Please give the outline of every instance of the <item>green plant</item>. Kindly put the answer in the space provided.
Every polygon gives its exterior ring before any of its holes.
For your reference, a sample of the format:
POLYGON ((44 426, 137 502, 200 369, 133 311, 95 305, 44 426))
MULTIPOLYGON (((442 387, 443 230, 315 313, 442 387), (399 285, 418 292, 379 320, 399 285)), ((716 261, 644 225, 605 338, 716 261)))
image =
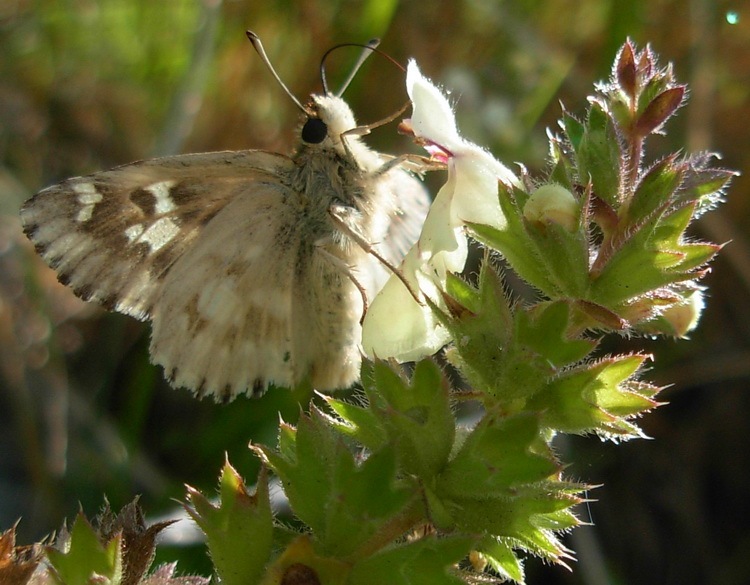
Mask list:
MULTIPOLYGON (((643 145, 682 105, 686 88, 674 81, 671 68, 660 68, 650 48, 638 51, 627 41, 618 54, 610 81, 597 87, 584 119, 563 112, 559 135, 550 135, 550 165, 547 175, 535 180, 524 172, 517 178, 487 153, 459 136, 443 96, 410 65, 409 85, 416 112, 406 127, 426 146, 433 160, 448 167, 448 182, 438 196, 417 245, 404 262, 401 275, 413 290, 394 278, 373 303, 365 323, 365 349, 373 355, 404 360, 422 356, 449 342, 446 355, 466 384, 454 389, 432 358, 420 359, 410 374, 392 361, 373 360, 363 366, 361 395, 346 399, 329 397, 303 415, 295 428, 282 422, 278 446, 253 445, 264 464, 252 495, 228 461, 222 471, 218 504, 190 487, 185 507, 205 534, 219 580, 228 585, 460 584, 501 580, 524 581, 523 552, 563 565, 572 555, 559 536, 580 523, 571 510, 588 486, 567 480, 551 442, 559 433, 594 434, 606 439, 626 440, 643 436, 634 419, 656 406, 657 387, 641 379, 647 354, 601 355, 600 340, 610 334, 685 336, 697 323, 702 305, 701 278, 720 245, 692 241, 684 233, 691 221, 716 205, 734 172, 711 167, 711 154, 671 155, 646 164, 643 145), (302 529, 276 522, 269 501, 268 470, 277 476, 302 529), (512 300, 497 267, 498 255, 537 293, 533 303, 512 300), (467 259, 466 231, 485 246, 486 253, 475 284, 456 275, 467 259), (475 424, 462 425, 454 414, 456 401, 480 402, 483 414, 475 424)), ((51 579, 65 585, 181 580, 169 568, 147 575, 157 527, 146 528, 135 504, 115 517, 108 509, 93 525, 80 516, 67 537, 47 552, 51 579)), ((0 541, 0 562, 19 568, 17 582, 25 583, 42 554, 39 546, 27 554, 15 549, 11 530, 0 541)))

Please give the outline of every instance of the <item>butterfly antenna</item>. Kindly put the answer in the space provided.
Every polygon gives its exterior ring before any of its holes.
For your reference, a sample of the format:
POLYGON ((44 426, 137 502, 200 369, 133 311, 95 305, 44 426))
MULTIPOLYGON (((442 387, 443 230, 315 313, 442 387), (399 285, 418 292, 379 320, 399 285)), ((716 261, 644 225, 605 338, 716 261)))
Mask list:
POLYGON ((363 49, 357 61, 339 90, 334 97, 341 97, 363 64, 372 52, 381 52, 376 50, 380 43, 380 39, 373 39, 364 45, 357 43, 350 43, 340 44, 333 47, 326 52, 321 59, 320 72, 324 93, 326 95, 330 94, 327 82, 325 67, 325 61, 329 54, 335 50, 343 47, 352 46, 360 47, 363 49))
POLYGON ((275 70, 266 54, 259 37, 252 31, 249 30, 245 33, 256 51, 281 87, 292 100, 304 113, 308 113, 306 109, 288 88, 281 79, 275 70))

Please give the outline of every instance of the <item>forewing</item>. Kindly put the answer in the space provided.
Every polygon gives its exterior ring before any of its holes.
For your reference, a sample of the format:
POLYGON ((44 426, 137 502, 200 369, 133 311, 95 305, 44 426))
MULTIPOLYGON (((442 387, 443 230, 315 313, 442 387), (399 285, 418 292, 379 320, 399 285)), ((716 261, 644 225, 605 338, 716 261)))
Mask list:
POLYGON ((176 263, 165 279, 163 287, 154 300, 151 352, 153 360, 165 368, 165 372, 175 385, 191 388, 199 394, 227 400, 247 390, 257 393, 265 389, 268 382, 289 386, 297 382, 306 368, 294 351, 292 336, 292 307, 295 291, 306 283, 296 283, 296 265, 303 235, 299 229, 299 209, 293 192, 279 182, 259 182, 253 183, 220 211, 196 238, 191 247, 176 263))
POLYGON ((287 157, 262 151, 240 151, 175 156, 134 163, 86 176, 72 178, 39 192, 22 207, 21 216, 24 230, 48 264, 57 271, 60 281, 68 285, 83 299, 96 301, 111 309, 142 319, 150 318, 154 299, 175 263, 190 249, 201 231, 227 204, 248 191, 253 184, 275 182, 278 176, 286 174, 293 163, 287 157))

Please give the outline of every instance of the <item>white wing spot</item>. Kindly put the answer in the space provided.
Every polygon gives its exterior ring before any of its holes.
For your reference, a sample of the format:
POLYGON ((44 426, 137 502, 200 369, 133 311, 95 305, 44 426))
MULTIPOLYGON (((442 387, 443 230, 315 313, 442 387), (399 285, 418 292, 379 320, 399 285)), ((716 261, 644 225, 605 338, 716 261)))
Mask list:
POLYGON ((82 223, 91 219, 96 204, 102 201, 103 197, 94 184, 86 182, 71 185, 73 190, 77 196, 77 200, 82 206, 75 218, 77 222, 82 223))
POLYGON ((102 197, 101 193, 99 193, 96 187, 93 183, 83 182, 85 183, 77 183, 72 185, 72 187, 75 192, 79 197, 79 201, 84 201, 85 196, 92 196, 92 200, 90 201, 95 203, 101 201, 102 197))
POLYGON ((87 221, 92 218, 94 207, 93 203, 88 205, 84 205, 78 212, 75 218, 76 222, 82 223, 87 221))
POLYGON ((144 232, 144 228, 142 224, 136 224, 129 227, 125 230, 125 234, 131 244, 140 237, 143 232, 144 232))
POLYGON ((180 231, 179 225, 171 219, 165 217, 159 219, 147 229, 144 231, 143 224, 136 224, 128 228, 125 233, 131 244, 144 243, 149 245, 152 253, 157 251, 171 241, 180 231))
POLYGON ((177 181, 172 180, 167 180, 156 183, 144 188, 147 191, 154 195, 156 201, 155 204, 155 210, 157 214, 165 214, 175 210, 176 206, 170 195, 170 191, 177 181))

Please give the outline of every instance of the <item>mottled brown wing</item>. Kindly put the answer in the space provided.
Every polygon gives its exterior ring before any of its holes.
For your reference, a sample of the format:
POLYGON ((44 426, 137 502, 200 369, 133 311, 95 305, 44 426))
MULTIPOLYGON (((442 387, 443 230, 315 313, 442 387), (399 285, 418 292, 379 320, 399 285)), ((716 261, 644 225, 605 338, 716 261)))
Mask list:
POLYGON ((241 195, 224 207, 204 229, 166 277, 164 285, 155 298, 152 314, 153 328, 151 348, 152 359, 163 367, 175 385, 192 388, 199 394, 228 399, 247 390, 257 393, 265 389, 268 382, 291 386, 305 374, 307 366, 302 355, 295 351, 293 336, 293 307, 298 291, 305 288, 304 283, 297 283, 296 263, 304 234, 299 230, 299 209, 294 192, 279 182, 256 181, 244 187, 241 195))
POLYGON ((70 286, 81 298, 98 302, 106 307, 144 320, 150 317, 155 298, 175 262, 190 248, 200 231, 230 202, 247 191, 248 187, 258 182, 274 182, 280 174, 288 173, 293 162, 285 156, 257 150, 172 156, 129 164, 87 176, 72 178, 39 192, 22 207, 21 218, 24 230, 48 264, 57 271, 60 281, 70 286))

